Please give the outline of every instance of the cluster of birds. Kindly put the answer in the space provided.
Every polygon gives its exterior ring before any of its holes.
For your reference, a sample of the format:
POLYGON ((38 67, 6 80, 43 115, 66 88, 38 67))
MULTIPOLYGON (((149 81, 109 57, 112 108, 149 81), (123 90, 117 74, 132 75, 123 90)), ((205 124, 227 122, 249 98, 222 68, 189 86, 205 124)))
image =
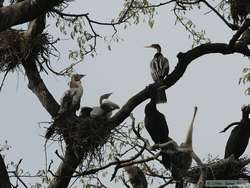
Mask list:
MULTIPOLYGON (((169 151, 171 150, 172 152, 162 152, 162 162, 166 169, 171 171, 173 177, 177 182, 175 187, 182 187, 182 177, 187 171, 190 167, 192 162, 192 154, 193 150, 192 143, 192 138, 193 126, 195 117, 197 110, 197 106, 195 109, 194 115, 191 123, 184 143, 182 143, 179 147, 169 136, 169 130, 167 122, 165 117, 157 108, 157 104, 168 101, 166 99, 165 91, 159 90, 151 96, 150 102, 146 104, 145 109, 145 115, 144 122, 146 129, 151 137, 155 144, 160 144, 172 141, 174 143, 167 148, 165 148, 169 151)), ((250 105, 242 107, 242 120, 239 122, 235 122, 226 127, 222 132, 224 132, 233 126, 237 125, 232 131, 230 135, 226 145, 224 159, 233 156, 237 160, 245 151, 249 141, 250 133, 250 121, 249 117, 250 109, 250 105)), ((157 51, 152 60, 150 65, 152 78, 156 82, 161 82, 168 76, 169 68, 169 63, 166 57, 163 56, 161 52, 161 48, 159 44, 153 44, 148 47, 155 48, 157 51)))
MULTIPOLYGON (((57 115, 54 119, 54 122, 76 115, 76 113, 80 108, 80 104, 83 93, 83 87, 81 81, 81 79, 86 75, 78 74, 73 74, 69 83, 69 89, 65 91, 65 92, 60 102, 60 107, 58 111, 57 115)), ((87 118, 87 117, 95 119, 101 119, 105 120, 111 117, 113 109, 114 110, 119 109, 119 106, 115 103, 107 99, 112 95, 112 93, 108 93, 100 96, 99 102, 99 106, 90 107, 86 106, 82 107, 79 114, 79 117, 83 118, 87 118)), ((48 139, 54 134, 55 130, 55 124, 54 124, 48 128, 46 133, 44 138, 48 139)))
MULTIPOLYGON (((183 187, 182 177, 190 167, 192 162, 192 151, 193 153, 192 140, 193 126, 195 117, 197 110, 196 106, 193 117, 185 140, 182 144, 178 145, 174 140, 169 137, 169 128, 165 117, 157 108, 157 104, 163 103, 167 102, 166 94, 164 89, 160 88, 152 94, 149 103, 146 104, 144 112, 145 114, 144 122, 146 129, 151 137, 155 144, 161 144, 171 141, 171 144, 162 149, 162 163, 166 169, 171 171, 173 179, 177 181, 176 187, 183 187)), ((248 144, 250 133, 250 121, 249 116, 250 110, 250 106, 244 106, 242 109, 242 120, 239 122, 234 122, 227 127, 221 132, 224 132, 232 126, 237 125, 232 131, 226 145, 225 154, 225 158, 233 155, 235 159, 238 159, 244 152, 248 144)), ((69 89, 63 95, 57 117, 55 119, 65 118, 69 116, 75 115, 80 108, 80 103, 83 92, 83 88, 80 80, 86 75, 74 74, 71 78, 69 85, 69 89)), ((83 118, 106 119, 110 118, 114 109, 120 109, 118 105, 108 99, 113 93, 108 93, 100 96, 99 102, 99 106, 91 107, 86 106, 81 108, 79 116, 83 118)), ((145 47, 157 49, 156 52, 150 64, 151 75, 155 83, 159 83, 164 81, 164 79, 168 77, 169 69, 169 60, 161 54, 161 46, 158 44, 153 44, 145 47)), ((54 132, 49 128, 45 136, 48 140, 54 132)))

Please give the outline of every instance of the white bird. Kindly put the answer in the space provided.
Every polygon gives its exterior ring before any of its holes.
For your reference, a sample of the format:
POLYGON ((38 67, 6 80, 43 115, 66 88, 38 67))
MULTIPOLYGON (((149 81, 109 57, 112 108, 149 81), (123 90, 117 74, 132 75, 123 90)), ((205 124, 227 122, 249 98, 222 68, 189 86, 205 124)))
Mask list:
MULTIPOLYGON (((86 75, 77 74, 73 74, 71 78, 71 80, 69 84, 69 89, 66 91, 65 92, 62 98, 61 97, 60 107, 56 117, 55 116, 54 121, 64 118, 68 117, 66 116, 74 115, 79 108, 80 108, 80 104, 81 98, 83 94, 83 87, 81 83, 81 78, 85 76, 86 75)), ((45 133, 45 138, 48 139, 54 134, 56 124, 54 123, 48 128, 46 134, 45 133)))
POLYGON ((90 113, 90 117, 95 118, 110 118, 112 114, 112 111, 116 109, 119 109, 119 106, 113 102, 109 100, 106 100, 113 94, 111 93, 106 93, 108 94, 104 94, 100 96, 99 102, 100 106, 97 106, 93 107, 92 111, 90 113))
POLYGON ((69 86, 70 88, 66 91, 61 99, 61 103, 60 108, 58 112, 58 115, 67 114, 74 114, 80 108, 80 104, 81 98, 83 94, 83 87, 81 82, 81 78, 82 78, 86 75, 77 74, 73 74, 70 81, 69 86))

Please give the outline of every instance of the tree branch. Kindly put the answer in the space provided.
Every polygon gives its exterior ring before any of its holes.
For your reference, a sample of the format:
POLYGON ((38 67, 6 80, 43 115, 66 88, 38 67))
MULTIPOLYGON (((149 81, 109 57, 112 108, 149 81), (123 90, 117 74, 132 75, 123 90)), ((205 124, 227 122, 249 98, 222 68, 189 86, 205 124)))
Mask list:
POLYGON ((159 88, 163 88, 167 89, 174 85, 183 75, 185 72, 189 64, 196 59, 202 56, 214 53, 217 53, 225 55, 236 53, 242 54, 246 56, 250 56, 250 50, 247 48, 243 46, 234 47, 230 47, 228 44, 222 43, 205 43, 207 44, 202 44, 184 53, 181 52, 177 55, 178 61, 177 65, 172 73, 169 75, 167 77, 162 83, 155 83, 148 86, 144 89, 129 99, 125 105, 109 120, 113 127, 116 127, 126 119, 134 109, 136 107, 144 101, 149 98, 152 93, 159 88))
POLYGON ((32 20, 44 14, 52 8, 57 5, 63 2, 63 0, 24 0, 24 1, 14 4, 0 8, 0 32, 12 26, 24 23, 32 20))
POLYGON ((7 170, 6 171, 6 167, 4 161, 2 157, 2 155, 0 155, 0 188, 11 188, 11 186, 7 170))

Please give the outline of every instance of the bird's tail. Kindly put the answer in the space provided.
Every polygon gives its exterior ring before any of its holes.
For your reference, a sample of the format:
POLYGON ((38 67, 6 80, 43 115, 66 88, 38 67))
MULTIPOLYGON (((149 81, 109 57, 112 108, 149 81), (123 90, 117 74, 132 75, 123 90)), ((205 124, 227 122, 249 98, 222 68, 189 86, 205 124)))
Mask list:
POLYGON ((156 96, 156 102, 157 104, 162 103, 166 103, 167 101, 166 92, 165 94, 165 89, 158 89, 156 96))

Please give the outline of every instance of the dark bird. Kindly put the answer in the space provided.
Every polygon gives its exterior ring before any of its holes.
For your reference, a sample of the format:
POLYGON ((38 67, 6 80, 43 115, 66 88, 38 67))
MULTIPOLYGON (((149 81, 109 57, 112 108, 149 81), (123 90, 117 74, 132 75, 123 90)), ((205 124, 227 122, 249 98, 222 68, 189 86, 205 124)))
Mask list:
POLYGON ((90 117, 90 114, 93 109, 93 108, 86 106, 85 106, 81 108, 80 112, 79 117, 83 118, 87 118, 90 117))
POLYGON ((231 16, 234 22, 234 24, 238 24, 240 22, 241 24, 250 12, 250 1, 248 0, 229 0, 230 6, 230 8, 231 16))
POLYGON ((112 93, 108 93, 100 96, 99 102, 100 106, 95 106, 90 113, 90 117, 93 118, 102 118, 106 119, 111 117, 112 115, 112 111, 121 108, 118 105, 113 102, 107 99, 112 95, 112 93))
MULTIPOLYGON (((155 144, 157 144, 164 143, 169 141, 169 131, 167 123, 165 117, 162 113, 157 110, 156 99, 156 97, 152 97, 150 101, 145 107, 145 116, 144 121, 145 127, 147 131, 151 137, 155 144)), ((162 158, 163 164, 167 169, 170 167, 169 164, 168 154, 164 153, 162 153, 162 158)))
MULTIPOLYGON (((86 75, 74 74, 73 74, 71 78, 71 80, 69 84, 69 89, 66 91, 61 99, 60 106, 59 110, 56 117, 55 116, 54 121, 56 121, 62 118, 65 118, 71 115, 75 115, 75 114, 78 109, 79 111, 81 98, 83 94, 83 88, 81 82, 81 78, 85 76, 86 75)), ((51 137, 54 132, 54 124, 50 127, 49 127, 46 133, 45 138, 48 139, 51 137)))
POLYGON ((243 33, 239 39, 236 43, 236 45, 239 44, 246 45, 244 46, 250 45, 250 30, 248 27, 243 33))
POLYGON ((133 187, 134 188, 147 188, 148 186, 146 178, 143 172, 139 167, 135 166, 129 166, 125 167, 126 172, 128 173, 129 179, 130 182, 133 187))
POLYGON ((225 132, 231 127, 237 125, 237 126, 233 128, 227 142, 225 150, 224 158, 227 158, 231 156, 232 155, 234 155, 234 158, 237 159, 244 153, 247 147, 249 141, 250 133, 250 122, 249 115, 250 111, 250 107, 249 105, 247 106, 243 106, 241 110, 242 110, 242 119, 240 122, 236 122, 232 123, 229 125, 222 131, 220 132, 225 132))
MULTIPOLYGON (((151 75, 155 83, 156 82, 160 82, 168 75, 169 71, 169 62, 167 58, 162 55, 161 50, 161 46, 158 44, 153 44, 149 46, 144 46, 148 48, 153 48, 157 50, 157 51, 154 56, 155 57, 151 60, 150 67, 151 75)), ((164 89, 158 89, 157 94, 156 103, 163 103, 167 102, 166 94, 164 89)))

